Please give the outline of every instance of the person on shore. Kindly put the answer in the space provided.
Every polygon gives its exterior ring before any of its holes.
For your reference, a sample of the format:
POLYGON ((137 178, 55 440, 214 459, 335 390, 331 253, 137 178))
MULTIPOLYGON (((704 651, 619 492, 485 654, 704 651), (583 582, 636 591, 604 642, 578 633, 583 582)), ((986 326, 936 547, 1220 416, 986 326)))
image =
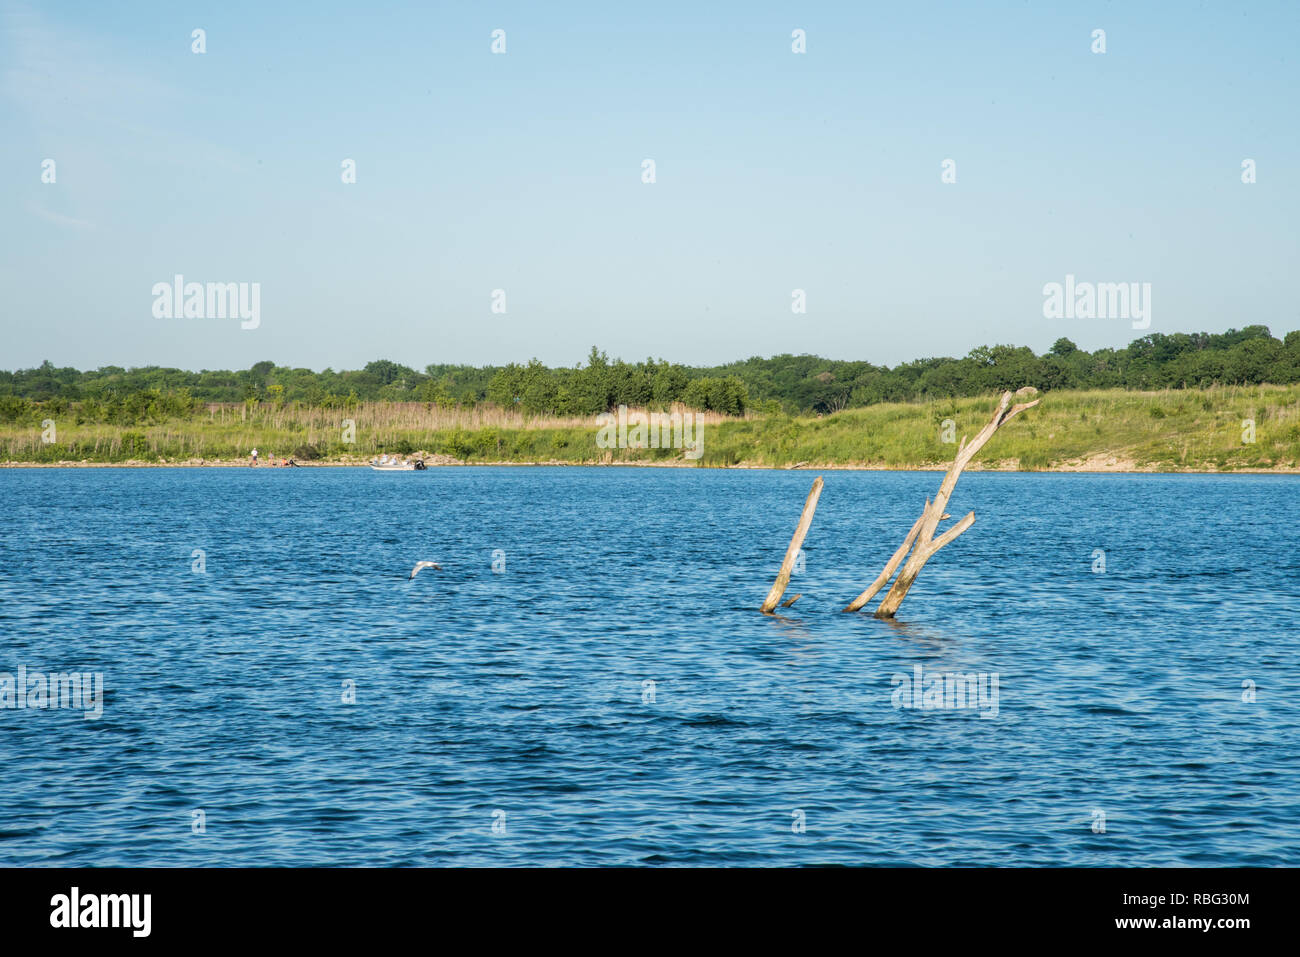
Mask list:
POLYGON ((250 452, 251 458, 250 466, 258 466, 258 451, 255 447, 250 452))

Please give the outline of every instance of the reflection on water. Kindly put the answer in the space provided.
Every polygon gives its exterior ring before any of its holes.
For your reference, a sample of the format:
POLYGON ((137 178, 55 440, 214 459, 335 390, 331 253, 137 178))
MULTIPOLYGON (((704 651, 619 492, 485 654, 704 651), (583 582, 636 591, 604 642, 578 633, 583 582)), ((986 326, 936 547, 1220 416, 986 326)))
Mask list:
POLYGON ((895 618, 893 619, 877 619, 881 625, 889 629, 897 640, 912 643, 935 653, 960 645, 960 639, 942 630, 937 623, 933 625, 910 622, 895 618))

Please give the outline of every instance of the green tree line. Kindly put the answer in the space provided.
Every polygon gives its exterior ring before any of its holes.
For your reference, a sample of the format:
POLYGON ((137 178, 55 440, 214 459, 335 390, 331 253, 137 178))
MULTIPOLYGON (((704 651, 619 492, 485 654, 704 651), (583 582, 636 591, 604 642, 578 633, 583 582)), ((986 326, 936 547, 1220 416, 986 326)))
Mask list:
POLYGON ((0 372, 0 421, 22 421, 39 414, 73 412, 79 420, 137 424, 188 414, 208 403, 267 402, 343 408, 361 401, 415 401, 447 406, 471 406, 484 403, 555 415, 590 415, 624 405, 661 408, 679 402, 693 408, 737 415, 756 407, 765 412, 822 413, 886 402, 970 396, 1031 385, 1041 389, 1154 389, 1300 382, 1300 331, 1275 339, 1264 325, 1217 333, 1150 334, 1120 349, 1083 350, 1064 337, 1040 356, 1027 347, 981 345, 962 358, 926 358, 891 367, 865 362, 786 354, 765 358, 756 357, 716 367, 691 367, 654 358, 632 363, 611 359, 593 346, 586 362, 570 367, 549 367, 537 360, 500 366, 429 364, 421 371, 390 360, 375 360, 359 370, 318 372, 263 361, 240 371, 108 366, 86 371, 55 367, 48 361, 33 369, 0 372))

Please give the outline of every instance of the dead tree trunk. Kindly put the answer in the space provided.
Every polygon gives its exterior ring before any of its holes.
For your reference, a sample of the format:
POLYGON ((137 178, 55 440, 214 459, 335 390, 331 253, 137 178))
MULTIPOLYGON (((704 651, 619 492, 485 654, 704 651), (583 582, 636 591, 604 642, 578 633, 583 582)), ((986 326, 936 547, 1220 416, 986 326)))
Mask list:
MULTIPOLYGON (((804 539, 809 529, 823 485, 823 479, 819 476, 815 480, 805 503, 796 529, 786 553, 777 578, 761 608, 763 613, 770 614, 777 606, 788 585, 792 569, 804 539)), ((787 604, 793 604, 793 598, 787 604)))
MULTIPOLYGON (((963 435, 954 462, 947 473, 933 502, 928 501, 923 513, 875 582, 844 610, 857 611, 884 586, 910 548, 911 554, 895 582, 875 612, 876 618, 892 618, 923 567, 933 555, 968 529, 975 522, 975 513, 971 512, 942 534, 935 538, 938 523, 947 517, 945 510, 961 472, 988 441, 1000 426, 1021 412, 1038 404, 1038 399, 1009 407, 1013 394, 1009 390, 1003 394, 998 408, 989 422, 969 444, 963 435)), ((1037 391, 1027 386, 1015 395, 1027 397, 1037 391)))
MULTIPOLYGON (((912 527, 903 543, 890 559, 881 573, 871 585, 843 610, 847 612, 857 611, 864 606, 888 582, 916 539, 931 503, 927 497, 925 510, 912 527)), ((946 519, 951 516, 944 514, 941 519, 946 519)))

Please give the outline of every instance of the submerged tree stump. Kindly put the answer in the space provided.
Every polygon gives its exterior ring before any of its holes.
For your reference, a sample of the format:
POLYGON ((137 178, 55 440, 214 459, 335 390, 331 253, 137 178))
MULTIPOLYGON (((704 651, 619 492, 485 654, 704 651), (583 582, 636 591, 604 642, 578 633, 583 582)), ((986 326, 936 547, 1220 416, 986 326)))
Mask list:
MULTIPOLYGON (((963 436, 954 461, 947 473, 933 502, 928 499, 922 514, 876 580, 867 589, 845 608, 846 612, 859 610, 884 586, 907 554, 911 553, 893 585, 874 613, 877 618, 893 618, 923 567, 940 549, 966 531, 975 522, 975 512, 971 512, 942 534, 935 538, 938 522, 950 517, 945 510, 961 472, 1000 427, 1016 415, 1038 404, 1039 399, 1018 404, 1009 408, 1013 394, 1008 391, 1003 394, 998 408, 989 422, 970 442, 963 436)), ((1038 390, 1026 386, 1014 395, 1027 398, 1038 390)))
MULTIPOLYGON (((927 497, 925 510, 912 527, 904 541, 887 563, 884 569, 874 582, 843 610, 847 612, 857 611, 865 605, 890 579, 914 542, 920 530, 926 514, 930 507, 930 501, 927 497)), ((940 520, 950 518, 946 513, 940 520)))
MULTIPOLYGON (((823 487, 823 479, 820 475, 815 480, 805 502, 798 524, 786 553, 777 577, 761 608, 763 614, 770 614, 777 606, 789 583, 791 573, 804 539, 810 527, 819 497, 823 487)), ((792 604, 795 599, 791 599, 786 605, 792 604)))

